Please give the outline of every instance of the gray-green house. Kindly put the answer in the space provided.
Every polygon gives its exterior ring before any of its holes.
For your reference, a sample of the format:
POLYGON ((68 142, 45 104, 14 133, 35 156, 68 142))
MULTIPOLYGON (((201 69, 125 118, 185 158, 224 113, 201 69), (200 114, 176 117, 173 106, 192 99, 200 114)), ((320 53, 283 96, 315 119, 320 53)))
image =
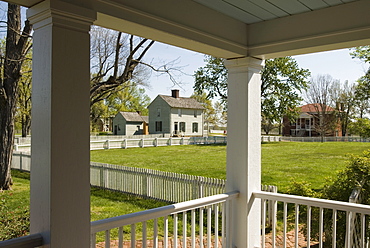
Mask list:
POLYGON ((147 123, 148 121, 147 116, 142 116, 137 112, 119 112, 113 119, 113 131, 114 135, 138 135, 147 134, 147 123))
POLYGON ((148 107, 149 111, 149 134, 169 133, 172 136, 203 136, 203 113, 204 107, 196 99, 185 97, 179 97, 179 90, 172 90, 172 96, 159 95, 152 101, 148 107))

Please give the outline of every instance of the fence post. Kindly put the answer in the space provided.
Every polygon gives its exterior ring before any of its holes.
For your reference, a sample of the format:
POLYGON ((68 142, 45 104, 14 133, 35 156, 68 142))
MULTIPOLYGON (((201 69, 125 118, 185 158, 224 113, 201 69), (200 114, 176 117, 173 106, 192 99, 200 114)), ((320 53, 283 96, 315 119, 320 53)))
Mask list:
POLYGON ((180 145, 184 145, 184 137, 182 137, 180 141, 180 145))
POLYGON ((127 139, 124 139, 123 143, 124 145, 124 149, 127 149, 127 139))
POLYGON ((110 140, 106 140, 105 145, 105 149, 109 149, 110 146, 109 141, 110 140))
POLYGON ((170 147, 171 145, 172 147, 172 137, 170 137, 168 142, 170 147))
POLYGON ((158 140, 157 136, 154 140, 154 147, 157 147, 158 145, 158 140))
POLYGON ((144 148, 144 138, 142 138, 140 142, 140 147, 143 148, 144 148))
POLYGON ((19 151, 19 149, 18 144, 16 144, 14 145, 15 151, 19 151))

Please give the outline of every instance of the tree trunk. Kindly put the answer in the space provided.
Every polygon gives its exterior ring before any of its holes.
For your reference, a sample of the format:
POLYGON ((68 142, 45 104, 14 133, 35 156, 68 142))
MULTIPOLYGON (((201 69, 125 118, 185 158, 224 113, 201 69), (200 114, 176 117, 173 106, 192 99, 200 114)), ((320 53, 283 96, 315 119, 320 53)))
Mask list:
POLYGON ((16 109, 17 100, 18 82, 21 76, 21 68, 28 44, 27 43, 31 29, 29 22, 26 22, 22 34, 20 24, 21 20, 20 7, 14 4, 8 4, 8 10, 6 48, 5 57, 3 67, 3 77, 0 83, 0 190, 7 190, 11 189, 12 182, 10 170, 13 152, 14 136, 14 120, 16 109))

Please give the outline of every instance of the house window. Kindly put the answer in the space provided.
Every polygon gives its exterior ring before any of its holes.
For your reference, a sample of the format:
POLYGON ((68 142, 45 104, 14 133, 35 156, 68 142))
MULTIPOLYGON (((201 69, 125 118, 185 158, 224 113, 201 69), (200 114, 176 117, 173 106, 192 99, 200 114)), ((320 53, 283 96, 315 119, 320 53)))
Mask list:
POLYGON ((197 110, 194 110, 194 116, 196 119, 197 115, 197 110))
POLYGON ((192 132, 194 133, 198 133, 198 123, 193 123, 192 126, 192 132))
POLYGON ((182 110, 180 109, 178 109, 178 116, 181 117, 182 115, 182 110))
POLYGON ((157 117, 160 117, 161 115, 161 109, 159 107, 157 110, 157 117))
POLYGON ((180 122, 179 125, 179 129, 180 131, 185 133, 185 122, 180 122))
POLYGON ((161 132, 162 130, 162 121, 156 121, 155 126, 156 124, 155 128, 156 132, 161 132))

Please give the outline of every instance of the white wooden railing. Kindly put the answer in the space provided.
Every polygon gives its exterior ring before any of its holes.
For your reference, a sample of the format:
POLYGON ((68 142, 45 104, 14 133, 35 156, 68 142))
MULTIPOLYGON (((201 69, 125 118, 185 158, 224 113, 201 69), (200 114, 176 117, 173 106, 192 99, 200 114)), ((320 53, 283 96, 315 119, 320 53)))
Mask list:
POLYGON ((42 244, 43 246, 43 238, 41 234, 32 234, 30 235, 29 235, 4 241, 0 241, 0 248, 31 248, 40 247, 42 244))
POLYGON ((111 233, 114 229, 118 230, 118 247, 123 247, 124 240, 130 240, 130 247, 137 247, 137 224, 141 222, 141 234, 140 247, 147 248, 150 241, 156 248, 161 242, 161 247, 168 248, 171 241, 171 247, 178 247, 178 244, 190 244, 182 247, 195 247, 196 243, 204 244, 204 247, 231 247, 231 240, 227 239, 229 232, 231 232, 230 218, 232 201, 238 196, 238 192, 231 192, 175 204, 153 209, 97 221, 91 222, 91 247, 96 247, 98 233, 103 232, 105 248, 109 248, 111 243, 110 240, 111 233), (130 226, 130 233, 125 238, 123 230, 124 226, 130 226), (154 230, 149 234, 148 229, 154 230), (179 228, 183 229, 179 234, 179 228), (179 220, 180 215, 182 224, 179 220), (159 226, 160 221, 163 225, 159 226))
POLYGON ((287 234, 290 230, 294 230, 294 247, 299 247, 303 240, 298 240, 304 229, 306 231, 302 234, 305 236, 305 246, 309 247, 315 243, 319 245, 319 247, 323 247, 324 242, 333 244, 331 247, 344 247, 348 248, 361 247, 363 248, 368 247, 370 206, 365 205, 305 197, 265 192, 254 192, 253 197, 262 199, 262 248, 268 247, 287 247, 287 234), (272 211, 275 211, 272 216, 281 216, 281 219, 274 218, 270 236, 269 238, 265 230, 268 208, 268 202, 273 205, 272 211), (343 226, 339 226, 340 219, 344 219, 343 226), (337 231, 341 228, 345 228, 345 233, 337 231), (278 229, 278 222, 283 224, 278 229), (277 230, 283 230, 278 232, 277 230))

